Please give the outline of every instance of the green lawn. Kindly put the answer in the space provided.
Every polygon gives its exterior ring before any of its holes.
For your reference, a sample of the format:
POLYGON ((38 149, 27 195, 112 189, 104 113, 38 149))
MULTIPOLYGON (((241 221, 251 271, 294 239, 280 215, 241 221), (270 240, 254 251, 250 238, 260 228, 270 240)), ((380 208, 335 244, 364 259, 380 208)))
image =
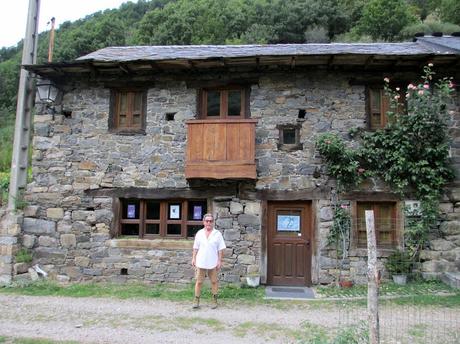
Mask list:
MULTIPOLYGON (((138 283, 119 284, 89 283, 72 284, 65 286, 49 281, 42 281, 28 284, 0 288, 0 293, 42 296, 94 297, 113 297, 122 299, 135 298, 157 298, 175 301, 191 300, 194 294, 193 284, 183 285, 154 284, 150 285, 138 283)), ((460 291, 450 287, 440 282, 413 282, 403 286, 388 282, 381 285, 380 292, 381 302, 390 302, 400 304, 438 305, 453 307, 460 307, 460 291)), ((367 292, 367 285, 358 285, 351 288, 339 288, 334 286, 320 287, 315 288, 317 296, 316 302, 327 302, 337 299, 341 302, 347 300, 358 303, 366 302, 367 292)), ((240 287, 232 285, 227 285, 220 288, 219 299, 237 300, 252 303, 276 303, 276 302, 264 299, 265 292, 263 287, 256 288, 240 287)), ((210 293, 209 289, 206 285, 203 290, 203 296, 208 297, 210 293)))

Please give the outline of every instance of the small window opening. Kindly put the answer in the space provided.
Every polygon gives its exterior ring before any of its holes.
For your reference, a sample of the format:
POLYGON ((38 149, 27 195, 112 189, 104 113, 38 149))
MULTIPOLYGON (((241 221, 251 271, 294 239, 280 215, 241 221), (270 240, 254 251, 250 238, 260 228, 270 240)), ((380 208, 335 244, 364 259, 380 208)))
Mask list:
POLYGON ((283 129, 282 137, 283 139, 283 144, 296 144, 296 129, 292 128, 287 128, 283 129))
POLYGON ((128 269, 126 268, 121 268, 120 273, 120 275, 128 275, 128 269))
POLYGON ((173 112, 171 113, 166 113, 165 118, 168 121, 174 121, 175 119, 175 114, 177 113, 173 112))
POLYGON ((299 109, 298 116, 299 119, 305 119, 306 114, 306 110, 304 109, 299 109))

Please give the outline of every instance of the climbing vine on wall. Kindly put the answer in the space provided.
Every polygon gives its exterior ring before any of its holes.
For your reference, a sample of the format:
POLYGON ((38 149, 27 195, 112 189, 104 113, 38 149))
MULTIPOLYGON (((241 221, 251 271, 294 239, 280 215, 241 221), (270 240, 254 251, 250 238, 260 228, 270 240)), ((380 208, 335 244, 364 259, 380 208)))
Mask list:
POLYGON ((449 111, 454 85, 451 78, 443 78, 435 81, 435 73, 430 64, 424 68, 420 83, 408 85, 403 96, 399 88, 392 89, 388 78, 384 78, 386 94, 390 97, 391 105, 388 114, 388 124, 382 129, 372 132, 365 132, 360 135, 360 146, 352 149, 338 134, 327 133, 319 136, 316 143, 318 151, 324 158, 330 175, 336 179, 338 191, 341 192, 355 188, 365 179, 374 176, 383 180, 403 196, 411 195, 421 201, 421 214, 417 221, 408 222, 405 232, 405 245, 414 256, 426 243, 430 230, 437 221, 439 201, 443 188, 454 176, 449 157, 449 146, 450 140, 448 130, 449 121, 453 112, 449 111), (406 111, 401 111, 401 97, 405 97, 406 111))

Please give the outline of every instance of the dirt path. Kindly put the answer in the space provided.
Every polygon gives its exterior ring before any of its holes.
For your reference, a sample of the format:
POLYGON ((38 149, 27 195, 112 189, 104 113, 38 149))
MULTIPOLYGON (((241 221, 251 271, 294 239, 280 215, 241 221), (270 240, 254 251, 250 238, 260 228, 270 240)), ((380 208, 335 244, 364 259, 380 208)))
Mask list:
POLYGON ((57 340, 71 340, 83 343, 121 343, 125 344, 146 343, 199 343, 208 342, 212 337, 212 343, 295 343, 300 335, 299 329, 307 326, 337 326, 337 314, 334 310, 318 312, 308 311, 309 306, 292 303, 292 307, 280 307, 265 305, 252 306, 235 304, 228 301, 220 305, 218 309, 212 310, 206 303, 210 300, 204 300, 203 305, 199 310, 191 310, 191 303, 183 303, 160 300, 124 300, 100 298, 34 297, 25 296, 0 295, 0 335, 10 337, 47 338, 57 340))
MULTIPOLYGON (((359 321, 367 318, 365 307, 356 307, 304 301, 287 301, 261 305, 248 305, 226 300, 214 311, 209 306, 209 300, 204 299, 202 307, 198 310, 191 310, 191 302, 175 302, 152 299, 145 300, 135 299, 124 300, 104 298, 36 297, 0 294, 0 336, 34 338, 73 341, 80 343, 108 343, 112 344, 187 343, 240 344, 279 343, 283 344, 320 342, 316 339, 331 338, 338 328, 349 324, 356 328, 359 321)), ((390 307, 381 309, 381 334, 387 338, 384 343, 424 343, 428 337, 431 343, 458 343, 460 339, 460 308, 446 309, 441 307, 413 308, 390 307), (404 340, 396 340, 400 335, 404 336, 404 340)))

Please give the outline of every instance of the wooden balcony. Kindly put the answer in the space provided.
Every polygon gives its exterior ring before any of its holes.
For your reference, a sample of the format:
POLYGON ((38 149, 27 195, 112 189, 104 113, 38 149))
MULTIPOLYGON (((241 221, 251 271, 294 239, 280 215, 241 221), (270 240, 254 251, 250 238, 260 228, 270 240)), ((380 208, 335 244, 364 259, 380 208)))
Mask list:
POLYGON ((187 146, 185 173, 187 179, 194 179, 198 178, 211 179, 256 179, 255 148, 255 126, 258 120, 248 119, 227 119, 211 120, 207 119, 205 120, 191 120, 186 122, 188 127, 187 146))

